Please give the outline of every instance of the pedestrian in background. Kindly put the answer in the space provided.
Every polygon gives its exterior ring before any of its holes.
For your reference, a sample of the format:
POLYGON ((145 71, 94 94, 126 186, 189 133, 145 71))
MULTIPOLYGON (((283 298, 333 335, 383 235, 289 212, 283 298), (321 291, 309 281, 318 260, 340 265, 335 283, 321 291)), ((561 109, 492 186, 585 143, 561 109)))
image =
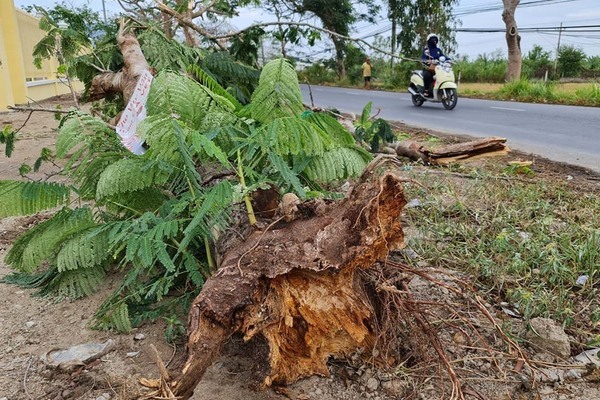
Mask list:
POLYGON ((370 58, 366 57, 365 61, 362 65, 362 73, 364 80, 364 88, 368 90, 370 90, 371 86, 371 75, 372 71, 370 58))

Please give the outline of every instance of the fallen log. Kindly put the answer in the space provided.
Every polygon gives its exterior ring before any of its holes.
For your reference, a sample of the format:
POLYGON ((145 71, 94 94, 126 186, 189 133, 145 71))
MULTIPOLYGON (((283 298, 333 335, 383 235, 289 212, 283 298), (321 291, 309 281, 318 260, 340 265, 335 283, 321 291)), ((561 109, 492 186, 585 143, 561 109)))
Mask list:
POLYGON ((484 156, 488 157, 508 154, 509 150, 505 143, 507 139, 498 137, 489 137, 471 141, 453 144, 433 149, 429 149, 424 146, 412 141, 397 142, 394 145, 397 155, 430 164, 437 164, 442 165, 461 160, 484 156))
POLYGON ((181 374, 171 385, 177 398, 188 398, 229 337, 235 333, 242 333, 246 341, 260 336, 266 339, 269 347, 269 371, 264 380, 265 385, 290 383, 300 378, 316 374, 328 376, 326 361, 331 357, 344 357, 360 348, 370 349, 374 344, 376 326, 374 305, 358 271, 370 268, 376 260, 387 258, 389 252, 402 247, 404 237, 399 217, 406 202, 403 192, 403 179, 389 168, 397 164, 389 158, 377 158, 368 168, 344 200, 327 204, 317 201, 297 205, 301 217, 288 223, 278 221, 272 229, 254 232, 242 243, 225 254, 218 274, 207 280, 201 292, 192 305, 188 321, 188 357, 181 374))

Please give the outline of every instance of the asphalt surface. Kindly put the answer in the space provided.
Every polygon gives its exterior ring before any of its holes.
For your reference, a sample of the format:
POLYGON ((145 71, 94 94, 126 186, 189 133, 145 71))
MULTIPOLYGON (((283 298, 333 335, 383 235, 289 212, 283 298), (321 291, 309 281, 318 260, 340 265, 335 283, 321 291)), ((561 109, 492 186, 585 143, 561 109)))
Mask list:
MULTIPOLYGON (((507 138, 507 143, 511 148, 561 162, 584 167, 600 173, 600 108, 522 103, 460 98, 460 89, 457 107, 451 111, 445 110, 441 103, 426 103, 421 107, 413 106, 409 93, 400 93, 355 89, 315 86, 311 86, 314 105, 326 108, 333 107, 342 112, 360 113, 369 100, 373 102, 373 112, 380 108, 379 117, 392 121, 398 121, 412 126, 434 130, 450 134, 478 137, 498 136, 507 138)), ((308 85, 300 85, 306 105, 311 103, 308 85)))

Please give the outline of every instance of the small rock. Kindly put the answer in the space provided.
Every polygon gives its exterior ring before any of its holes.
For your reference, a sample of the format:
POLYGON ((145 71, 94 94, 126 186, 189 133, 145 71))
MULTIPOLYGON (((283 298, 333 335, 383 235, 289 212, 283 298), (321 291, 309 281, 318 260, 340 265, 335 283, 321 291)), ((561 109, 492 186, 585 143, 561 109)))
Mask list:
POLYGON ((103 394, 96 398, 96 400, 109 400, 111 399, 111 395, 108 393, 103 393, 103 394))
POLYGON ((110 339, 104 343, 92 343, 77 345, 67 349, 50 350, 43 358, 49 365, 57 367, 69 369, 71 367, 85 364, 101 357, 111 351, 114 346, 114 341, 110 339))
POLYGON ((134 336, 134 340, 136 340, 140 341, 145 339, 145 335, 142 333, 136 333, 134 336))
POLYGON ((366 386, 369 391, 374 391, 378 389, 380 384, 379 380, 378 380, 375 378, 371 378, 367 380, 366 386))
POLYGON ((558 370, 552 369, 546 369, 541 371, 541 381, 547 383, 557 383, 561 381, 562 381, 562 377, 558 370))
POLYGON ((575 283, 576 286, 581 286, 585 285, 589 278, 587 275, 582 275, 578 277, 575 283))
POLYGON ((323 395, 323 393, 322 389, 318 388, 317 388, 314 393, 316 394, 314 395, 321 396, 323 395))
POLYGON ((8 398, 7 397, 4 397, 0 398, 0 400, 8 400, 8 398))
POLYGON ((578 380, 582 378, 581 373, 579 370, 575 369, 569 369, 571 370, 567 370, 564 376, 565 379, 568 380, 578 380))
POLYGON ((394 379, 389 381, 381 383, 381 386, 384 391, 390 395, 394 397, 399 397, 404 393, 406 385, 407 384, 399 379, 394 379))
MULTIPOLYGON (((18 295, 20 295, 26 293, 22 290, 21 290, 14 292, 18 295)), ((7 399, 5 398, 0 398, 0 400, 7 399)))
POLYGON ((570 355, 570 346, 569 339, 564 330, 560 325, 551 319, 547 318, 533 318, 530 322, 533 332, 528 333, 528 338, 535 347, 536 350, 541 349, 562 358, 568 358, 570 355))
POLYGON ((405 208, 414 208, 419 207, 422 205, 421 201, 417 198, 413 198, 415 199, 411 199, 406 205, 405 208))
POLYGON ((125 355, 130 358, 134 358, 136 357, 141 353, 138 351, 134 352, 129 352, 125 355))
POLYGON ((593 364, 600 367, 600 348, 596 348, 594 349, 588 350, 581 353, 574 357, 575 361, 582 364, 593 364))

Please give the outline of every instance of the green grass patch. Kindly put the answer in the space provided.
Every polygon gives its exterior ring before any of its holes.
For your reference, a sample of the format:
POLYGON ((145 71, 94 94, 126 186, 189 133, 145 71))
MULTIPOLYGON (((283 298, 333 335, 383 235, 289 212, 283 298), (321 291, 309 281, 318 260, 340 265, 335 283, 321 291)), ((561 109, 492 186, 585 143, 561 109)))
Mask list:
POLYGON ((600 227, 597 222, 600 214, 600 197, 595 194, 575 192, 559 184, 513 177, 512 172, 500 171, 494 174, 474 168, 460 179, 450 172, 446 175, 415 173, 413 178, 425 186, 414 185, 408 191, 409 198, 420 198, 422 206, 407 209, 408 224, 417 228, 420 234, 407 238, 410 247, 431 265, 460 270, 471 274, 482 291, 488 293, 494 302, 507 301, 516 305, 526 318, 541 316, 553 318, 573 328, 589 333, 600 328, 600 313, 598 305, 600 278, 600 227), (578 277, 588 276, 584 285, 576 285, 578 277))

